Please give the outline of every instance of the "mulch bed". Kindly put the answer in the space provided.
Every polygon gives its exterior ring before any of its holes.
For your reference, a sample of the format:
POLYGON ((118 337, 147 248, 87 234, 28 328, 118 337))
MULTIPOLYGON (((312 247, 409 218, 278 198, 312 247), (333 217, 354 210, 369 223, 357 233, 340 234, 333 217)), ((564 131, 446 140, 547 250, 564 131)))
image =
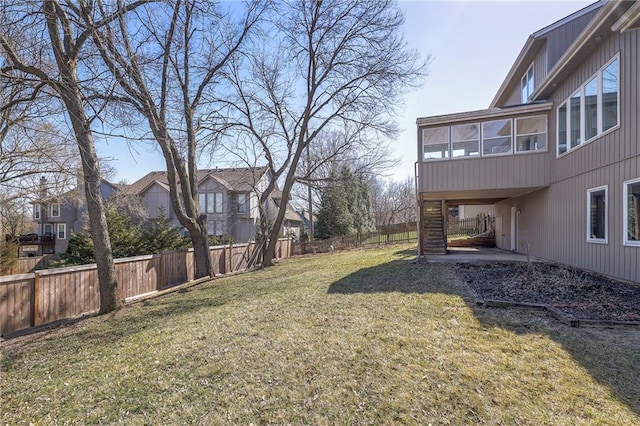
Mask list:
POLYGON ((593 273, 549 263, 492 263, 488 264, 458 264, 456 268, 458 273, 474 292, 478 300, 496 300, 549 305, 569 319, 580 320, 625 321, 640 321, 640 285, 619 281, 593 273))

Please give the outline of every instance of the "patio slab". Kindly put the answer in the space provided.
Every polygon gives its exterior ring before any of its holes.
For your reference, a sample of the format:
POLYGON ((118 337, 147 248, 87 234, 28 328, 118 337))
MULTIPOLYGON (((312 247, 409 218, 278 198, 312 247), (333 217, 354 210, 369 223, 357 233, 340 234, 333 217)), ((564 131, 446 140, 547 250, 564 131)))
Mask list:
MULTIPOLYGON (((526 262, 529 260, 527 255, 495 248, 448 248, 446 255, 433 255, 421 256, 421 260, 430 263, 471 263, 494 262, 526 262)), ((529 258, 533 262, 545 262, 532 256, 529 258)))

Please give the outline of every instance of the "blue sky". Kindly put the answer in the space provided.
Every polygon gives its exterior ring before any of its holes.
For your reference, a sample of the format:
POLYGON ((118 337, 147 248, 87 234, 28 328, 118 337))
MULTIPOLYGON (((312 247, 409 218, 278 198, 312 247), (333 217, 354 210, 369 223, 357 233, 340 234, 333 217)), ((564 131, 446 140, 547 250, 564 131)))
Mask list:
MULTIPOLYGON (((420 88, 407 94, 406 101, 399 112, 398 121, 403 131, 392 145, 394 153, 402 159, 401 165, 391 172, 390 178, 402 179, 413 175, 413 165, 417 158, 417 147, 415 121, 418 117, 481 109, 488 106, 529 35, 563 17, 592 3, 592 1, 566 1, 413 1, 399 3, 406 16, 405 35, 410 47, 419 51, 423 57, 432 56, 429 73, 420 88)), ((113 164, 117 172, 116 182, 123 179, 133 182, 150 171, 165 169, 164 162, 157 149, 137 146, 135 151, 129 149, 124 141, 114 140, 106 144, 102 141, 98 147, 99 155, 114 158, 113 164)))

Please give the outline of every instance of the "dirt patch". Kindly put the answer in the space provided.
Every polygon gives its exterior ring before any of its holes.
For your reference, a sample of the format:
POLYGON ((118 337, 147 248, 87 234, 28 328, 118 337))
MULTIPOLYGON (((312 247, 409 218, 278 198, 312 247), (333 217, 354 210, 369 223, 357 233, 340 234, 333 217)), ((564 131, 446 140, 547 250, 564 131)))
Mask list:
POLYGON ((489 264, 456 264, 456 271, 475 293, 477 300, 499 300, 517 302, 544 304, 552 306, 570 319, 585 320, 630 321, 640 321, 640 285, 619 281, 593 273, 549 263, 520 264, 514 263, 493 263, 489 264))

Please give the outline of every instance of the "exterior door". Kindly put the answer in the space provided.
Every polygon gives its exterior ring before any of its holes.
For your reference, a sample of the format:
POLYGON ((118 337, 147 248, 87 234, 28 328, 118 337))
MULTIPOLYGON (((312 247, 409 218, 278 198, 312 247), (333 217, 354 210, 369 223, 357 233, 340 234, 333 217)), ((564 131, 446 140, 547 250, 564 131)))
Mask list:
POLYGON ((517 207, 512 205, 511 210, 511 230, 510 234, 511 238, 511 250, 513 251, 517 251, 517 207))

